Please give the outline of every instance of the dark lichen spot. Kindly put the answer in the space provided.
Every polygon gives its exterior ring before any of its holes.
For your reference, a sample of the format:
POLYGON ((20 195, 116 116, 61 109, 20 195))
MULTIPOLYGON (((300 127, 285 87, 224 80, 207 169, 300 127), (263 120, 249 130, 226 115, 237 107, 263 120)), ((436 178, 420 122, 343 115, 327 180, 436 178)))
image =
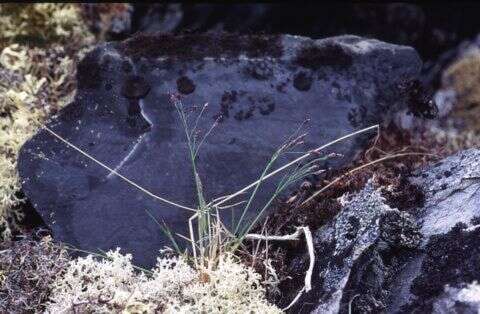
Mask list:
POLYGON ((360 222, 358 218, 353 216, 349 216, 351 217, 348 217, 348 224, 346 228, 346 230, 345 237, 350 240, 353 240, 357 235, 358 231, 360 227, 360 222))
POLYGON ((103 72, 110 72, 112 70, 111 66, 112 62, 112 58, 108 55, 101 59, 101 62, 100 67, 103 72))
POLYGON ((260 80, 267 80, 268 78, 272 77, 273 73, 273 71, 271 67, 265 62, 252 62, 245 68, 245 72, 249 75, 255 79, 260 80))
POLYGON ((149 68, 150 68, 147 64, 143 63, 142 63, 139 68, 139 72, 142 74, 147 74, 149 72, 149 68))
POLYGON ((244 116, 244 119, 248 119, 252 117, 253 117, 253 112, 254 114, 255 107, 251 106, 246 112, 244 116))
POLYGON ((385 198, 386 202, 390 207, 399 209, 400 210, 411 210, 421 208, 425 205, 425 195, 422 189, 417 185, 411 183, 407 178, 402 176, 399 181, 399 183, 391 183, 391 189, 382 189, 382 196, 385 198))
POLYGON ((249 36, 244 38, 247 54, 247 56, 252 57, 261 57, 267 55, 267 56, 280 57, 282 54, 282 50, 279 41, 280 38, 277 36, 273 36, 258 35, 254 36, 249 36))
POLYGON ((395 248, 398 253, 398 249, 416 249, 421 244, 422 234, 419 229, 419 226, 411 216, 403 212, 397 211, 387 211, 381 216, 379 226, 380 224, 380 238, 392 248, 395 248))
POLYGON ((266 108, 263 108, 261 105, 259 108, 259 112, 263 115, 268 115, 274 111, 275 109, 275 104, 274 102, 270 102, 266 104, 266 108))
POLYGON ((110 91, 113 87, 112 84, 108 83, 106 84, 105 85, 105 89, 106 91, 110 91))
POLYGON ((284 93, 285 93, 285 89, 288 84, 289 80, 286 80, 286 81, 279 83, 276 87, 277 91, 284 93))
POLYGON ((464 230, 468 227, 462 223, 458 223, 451 231, 445 234, 437 235, 432 236, 425 249, 426 255, 422 263, 420 275, 414 279, 411 292, 418 298, 408 306, 404 308, 405 313, 411 312, 414 308, 417 313, 431 313, 433 303, 436 297, 440 295, 444 290, 445 285, 455 286, 465 282, 469 283, 475 280, 480 280, 480 265, 479 261, 480 251, 480 247, 478 244, 480 240, 480 229, 475 229, 471 231, 464 230))
POLYGON ((84 59, 79 63, 77 73, 78 89, 94 89, 100 87, 102 82, 103 78, 101 74, 102 70, 99 64, 100 55, 100 51, 96 50, 86 55, 84 59))
POLYGON ((295 59, 294 63, 305 68, 316 70, 325 66, 330 66, 339 69, 344 69, 350 67, 353 62, 352 56, 345 51, 343 47, 338 44, 332 42, 328 42, 320 46, 316 46, 309 44, 300 49, 295 59))
POLYGON ((89 189, 91 191, 98 187, 101 183, 101 179, 96 176, 89 175, 87 176, 89 189))
POLYGON ((229 113, 232 108, 232 104, 237 101, 237 91, 229 91, 231 92, 226 91, 222 96, 220 104, 220 111, 218 114, 214 115, 214 119, 219 121, 217 122, 223 122, 225 118, 229 118, 229 113))
POLYGON ((347 118, 351 125, 355 128, 357 128, 361 126, 365 120, 367 115, 367 110, 365 106, 364 105, 360 105, 359 107, 350 109, 347 115, 347 118))
POLYGON ((254 106, 250 106, 248 110, 245 111, 243 110, 238 111, 234 116, 234 118, 238 121, 246 120, 252 117, 253 117, 253 115, 255 108, 254 106))
POLYGON ((141 112, 141 110, 139 102, 137 100, 133 100, 133 99, 129 101, 128 108, 128 115, 131 116, 139 115, 141 112))
POLYGON ((142 77, 134 75, 127 78, 123 85, 121 90, 121 94, 125 97, 131 99, 137 99, 144 98, 148 94, 150 90, 150 86, 146 80, 142 77))
POLYGON ((131 63, 127 61, 123 61, 121 67, 123 72, 128 73, 132 72, 133 68, 133 67, 131 63))
POLYGON ((241 110, 237 112, 234 116, 234 118, 238 121, 244 120, 243 119, 243 114, 244 116, 243 110, 241 110))
POLYGON ((177 86, 177 90, 181 93, 186 95, 189 94, 193 93, 195 89, 195 86, 192 80, 186 76, 181 76, 176 82, 177 86))
POLYGON ((293 85, 297 90, 302 91, 306 91, 310 90, 312 83, 312 77, 310 76, 306 73, 302 71, 302 72, 296 74, 293 81, 293 85))
POLYGON ((471 219, 470 223, 474 226, 479 225, 480 223, 480 216, 475 216, 471 219))
POLYGON ((250 57, 262 57, 266 56, 278 58, 282 56, 281 36, 275 35, 242 35, 225 33, 205 34, 190 34, 176 35, 164 33, 152 34, 140 33, 130 39, 121 43, 117 44, 117 48, 128 56, 137 57, 156 58, 162 56, 185 60, 197 60, 207 57, 212 57, 217 58, 222 56, 231 57, 236 57, 241 54, 245 54, 250 57))
POLYGON ((130 126, 131 128, 135 128, 136 126, 136 119, 133 117, 130 116, 126 118, 126 121, 129 127, 130 126))
POLYGON ((428 119, 432 119, 438 116, 438 109, 433 99, 432 93, 427 90, 424 85, 417 79, 411 80, 404 81, 399 84, 399 88, 402 93, 406 94, 407 100, 408 109, 408 113, 410 113, 417 117, 428 119))

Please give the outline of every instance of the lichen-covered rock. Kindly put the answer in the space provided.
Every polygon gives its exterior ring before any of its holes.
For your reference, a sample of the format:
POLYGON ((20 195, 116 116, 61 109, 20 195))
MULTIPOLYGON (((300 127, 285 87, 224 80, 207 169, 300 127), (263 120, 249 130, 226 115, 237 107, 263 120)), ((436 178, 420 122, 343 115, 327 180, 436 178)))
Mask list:
POLYGON ((413 183, 418 184, 425 192, 425 206, 417 210, 416 218, 421 227, 421 232, 424 236, 422 251, 403 266, 409 271, 399 275, 396 283, 401 292, 392 298, 389 309, 393 312, 409 312, 413 311, 426 312, 433 312, 434 304, 448 284, 451 288, 459 288, 476 280, 480 280, 480 251, 477 246, 480 239, 479 219, 480 215, 480 183, 479 179, 480 167, 480 150, 470 149, 456 154, 441 161, 436 164, 416 173, 411 179, 413 183))
POLYGON ((422 233, 428 236, 438 234, 444 234, 449 231, 458 223, 470 224, 471 220, 480 215, 480 208, 476 205, 480 204, 480 194, 478 193, 480 180, 480 151, 475 149, 470 149, 456 154, 445 159, 439 162, 427 169, 416 173, 410 181, 422 187, 425 193, 425 202, 423 208, 419 210, 418 217, 422 224, 422 233))
POLYGON ((392 252, 413 250, 419 246, 421 239, 418 226, 409 214, 389 207, 379 192, 370 181, 362 191, 342 200, 343 206, 339 214, 329 223, 321 228, 315 233, 316 261, 313 279, 315 283, 313 290, 304 296, 296 309, 301 312, 330 313, 347 312, 350 301, 355 298, 355 310, 361 312, 377 312, 385 309, 385 302, 388 296, 385 290, 388 286, 394 270, 393 265, 397 263, 396 258, 392 252), (386 254, 393 257, 390 263, 385 260, 386 254))
POLYGON ((456 313, 472 313, 470 314, 478 313, 478 309, 480 308, 480 286, 476 280, 470 284, 463 284, 457 288, 446 286, 444 292, 441 296, 436 299, 433 305, 433 312, 441 314, 456 313))
MULTIPOLYGON (((409 98, 399 86, 417 78, 421 63, 416 52, 411 48, 353 36, 344 36, 315 41, 307 38, 290 36, 241 36, 228 34, 175 36, 159 34, 138 36, 124 42, 101 45, 85 57, 78 70, 78 91, 75 101, 48 124, 51 129, 102 162, 156 194, 181 204, 195 206, 196 194, 182 126, 169 97, 170 92, 182 94, 185 108, 210 104, 197 126, 205 132, 217 120, 219 124, 202 146, 198 162, 207 200, 231 193, 257 179, 270 156, 307 118, 311 119, 306 140, 298 149, 308 150, 361 128, 388 120, 392 113, 406 107, 409 98)), ((41 131, 23 147, 19 163, 25 193, 53 231, 55 238, 87 250, 110 249, 119 246, 133 254, 135 263, 146 265, 153 263, 158 249, 170 244, 150 214, 180 234, 187 234, 187 220, 192 213, 166 206, 128 184, 57 140, 45 131, 41 131)), ((350 161, 365 145, 365 136, 337 144, 332 150, 345 156, 338 164, 350 161)), ((274 190, 276 180, 268 180, 262 187, 251 208, 260 209, 274 190)), ((279 161, 283 162, 295 156, 291 154, 279 161)))
POLYGON ((407 180, 424 191, 424 206, 401 211, 390 208, 370 184, 353 196, 332 221, 318 231, 316 235, 318 260, 315 272, 313 291, 304 296, 302 311, 345 313, 351 308, 353 312, 370 313, 384 312, 391 313, 462 313, 472 311, 476 312, 480 309, 474 283, 480 280, 480 251, 478 245, 480 238, 480 174, 480 151, 472 149, 459 153, 415 173, 407 180), (343 243, 349 250, 338 250, 338 243, 343 243), (363 231, 359 233, 350 231, 358 229, 363 231), (344 223, 347 216, 350 224, 344 223))
MULTIPOLYGON (((449 287, 454 288, 459 288, 471 282, 480 280, 480 250, 477 243, 480 239, 480 230, 478 226, 469 230, 465 225, 459 223, 452 230, 445 234, 440 234, 432 236, 425 247, 425 254, 420 257, 422 260, 420 268, 410 287, 410 291, 412 294, 411 302, 401 308, 401 312, 409 312, 413 311, 422 312, 432 312, 439 298, 444 290, 449 287)), ((478 303, 476 309, 479 310, 478 303)))

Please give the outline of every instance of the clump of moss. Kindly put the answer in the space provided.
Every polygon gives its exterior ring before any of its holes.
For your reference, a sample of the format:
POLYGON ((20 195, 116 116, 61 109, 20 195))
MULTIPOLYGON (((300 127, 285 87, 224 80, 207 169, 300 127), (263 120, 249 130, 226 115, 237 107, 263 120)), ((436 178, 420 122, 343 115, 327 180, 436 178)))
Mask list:
POLYGON ((75 43, 78 46, 94 42, 94 38, 81 17, 81 11, 80 6, 73 4, 36 3, 38 4, 4 4, 0 5, 0 32, 3 42, 7 44, 17 42, 41 45, 56 42, 71 45, 75 43))
POLYGON ((222 313, 280 313, 280 310, 266 301, 264 289, 260 283, 261 276, 250 268, 242 264, 231 255, 222 255, 216 267, 209 269, 198 269, 191 267, 183 257, 158 258, 156 266, 149 275, 136 273, 131 261, 131 255, 121 255, 118 249, 107 253, 107 259, 96 259, 91 255, 71 261, 64 275, 54 282, 51 299, 47 306, 46 313, 106 313, 222 313))
POLYGON ((478 122, 480 118, 480 50, 476 49, 472 49, 449 66, 444 72, 442 78, 442 91, 444 95, 443 100, 445 107, 452 107, 448 117, 442 124, 441 127, 432 129, 429 136, 434 136, 436 141, 440 143, 444 143, 445 150, 450 153, 464 149, 474 147, 480 147, 480 128, 478 122))
POLYGON ((480 51, 475 51, 461 58, 446 69, 443 74, 442 83, 444 87, 453 89, 456 94, 456 98, 455 111, 460 112, 458 113, 474 110, 476 117, 480 116, 480 91, 479 87, 480 81, 480 51))
POLYGON ((27 237, 0 247, 0 313, 37 313, 41 312, 45 309, 44 305, 47 301, 51 290, 50 286, 65 270, 69 260, 66 251, 52 242, 50 237, 45 237, 40 241, 36 241, 31 237, 27 237))

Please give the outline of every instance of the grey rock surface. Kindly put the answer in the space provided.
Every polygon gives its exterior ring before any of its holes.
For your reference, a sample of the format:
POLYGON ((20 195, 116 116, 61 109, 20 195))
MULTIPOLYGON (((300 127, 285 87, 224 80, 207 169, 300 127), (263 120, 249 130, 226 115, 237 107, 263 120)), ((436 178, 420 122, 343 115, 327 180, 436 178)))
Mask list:
POLYGON ((480 172, 480 151, 475 149, 460 152, 418 172, 411 178, 411 182, 420 185, 425 193, 425 206, 416 212, 416 220, 421 226, 421 232, 424 237, 422 245, 422 251, 406 264, 404 268, 412 270, 408 275, 411 280, 396 280, 395 284, 405 293, 393 295, 390 312, 409 312, 413 311, 443 313, 435 305, 442 298, 441 294, 450 286, 451 289, 460 288, 480 279, 480 249, 478 245, 480 238, 480 172))
MULTIPOLYGON (((321 292, 317 292, 320 299, 319 305, 314 309, 312 313, 337 313, 341 310, 342 302, 349 294, 346 288, 350 281, 355 280, 355 272, 354 265, 371 263, 371 261, 366 263, 361 259, 367 254, 373 259, 380 258, 370 253, 375 250, 379 250, 381 246, 400 245, 393 237, 397 236, 404 240, 406 246, 417 247, 421 239, 418 232, 407 216, 385 204, 380 192, 376 191, 370 181, 364 190, 345 201, 342 210, 331 223, 321 228, 315 235, 315 245, 319 250, 317 255, 320 259, 317 265, 322 271, 316 279, 321 281, 321 292), (405 232, 409 223, 413 226, 411 234, 405 232), (405 227, 397 231, 394 225, 405 227)), ((363 270, 380 274, 381 270, 368 268, 363 270)), ((379 282, 384 280, 378 275, 379 282)))
POLYGON ((315 270, 313 291, 301 300, 304 305, 310 302, 316 306, 297 308, 300 312, 331 313, 348 313, 350 306, 354 313, 477 313, 480 309, 478 302, 480 295, 477 283, 480 279, 480 174, 480 150, 471 149, 461 152, 416 172, 409 179, 411 183, 421 187, 425 194, 424 207, 401 211, 390 207, 370 183, 361 191, 349 197, 339 214, 328 224, 319 229, 315 235, 318 262, 315 270))
POLYGON ((421 186, 425 193, 425 197, 426 201, 424 207, 420 210, 418 218, 422 226, 422 233, 427 236, 438 234, 445 234, 458 223, 470 224, 471 219, 480 215, 480 167, 480 151, 474 149, 470 149, 451 156, 430 167, 415 174, 415 177, 411 178, 411 182, 421 186))
POLYGON ((353 195, 342 197, 342 208, 339 214, 329 223, 318 230, 314 235, 315 246, 317 251, 314 275, 314 289, 306 295, 293 312, 298 311, 302 313, 340 313, 348 312, 348 306, 351 300, 355 301, 355 310, 361 312, 381 312, 385 307, 384 303, 386 296, 383 292, 390 279, 389 266, 384 260, 384 253, 396 250, 414 250, 421 244, 421 236, 418 226, 411 215, 388 206, 378 190, 377 191, 370 180, 363 190, 353 195), (309 307, 304 304, 317 304, 309 307))
MULTIPOLYGON (((159 34, 155 35, 140 35, 124 42, 104 44, 89 53, 78 67, 78 90, 75 100, 47 124, 51 129, 102 162, 154 193, 181 204, 195 206, 196 196, 184 131, 170 99, 170 93, 180 93, 186 109, 209 103, 209 108, 199 122, 199 129, 205 132, 218 118, 219 124, 203 145, 198 162, 207 200, 233 192, 257 179, 270 156, 308 117, 311 121, 306 129, 308 136, 298 149, 306 151, 366 126, 387 121, 393 112, 405 108, 408 98, 398 86, 404 82, 416 79, 422 63, 414 49, 352 36, 344 36, 315 41, 304 37, 287 36, 189 35, 177 36, 159 34)), ((145 266, 152 265, 159 249, 170 243, 147 211, 159 221, 164 221, 175 232, 187 234, 187 220, 192 214, 160 203, 116 177, 42 130, 22 147, 18 166, 25 194, 52 230, 55 238, 85 250, 107 250, 119 246, 134 256, 134 263, 145 266)), ((345 155, 334 166, 349 162, 364 146, 371 134, 337 144, 330 150, 345 155)), ((265 182, 252 208, 260 209, 275 187, 276 179, 265 182)), ((289 155, 278 162, 284 162, 296 156, 289 155)))
POLYGON ((480 307, 480 285, 476 281, 468 285, 464 284, 460 285, 458 288, 454 288, 447 286, 441 296, 436 299, 433 305, 433 312, 440 314, 460 313, 469 314, 477 314, 480 307))

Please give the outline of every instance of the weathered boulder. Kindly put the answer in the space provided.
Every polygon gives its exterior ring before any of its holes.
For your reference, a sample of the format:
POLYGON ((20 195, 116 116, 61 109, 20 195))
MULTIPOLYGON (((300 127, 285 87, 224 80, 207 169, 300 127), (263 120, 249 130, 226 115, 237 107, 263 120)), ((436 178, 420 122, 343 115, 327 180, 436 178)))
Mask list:
POLYGON ((480 150, 471 149, 451 156, 434 165, 418 171, 408 181, 418 186, 425 192, 424 206, 401 211, 388 206, 378 190, 374 189, 370 183, 360 192, 349 197, 337 217, 317 231, 315 237, 319 259, 316 268, 314 290, 301 300, 302 312, 329 313, 348 313, 350 307, 354 313, 475 313, 480 309, 478 283, 480 279, 480 206, 480 150))
POLYGON ((363 190, 353 195, 345 195, 341 200, 342 208, 338 215, 314 234, 314 242, 317 257, 314 270, 314 289, 301 299, 296 310, 305 313, 330 313, 347 312, 349 301, 354 298, 356 312, 376 312, 384 309, 383 300, 385 295, 378 295, 389 281, 389 265, 385 265, 384 256, 393 251, 408 251, 416 249, 420 244, 422 238, 418 226, 411 215, 393 208, 386 204, 380 192, 374 188, 373 184, 370 180, 363 190))
MULTIPOLYGON (((53 131, 125 176, 156 194, 175 202, 195 207, 196 195, 184 131, 170 99, 170 93, 182 93, 184 105, 187 109, 209 103, 209 108, 199 121, 197 128, 205 133, 216 119, 220 123, 201 147, 198 163, 207 200, 233 192, 257 179, 272 153, 295 131, 306 118, 312 119, 307 128, 308 136, 297 149, 306 151, 366 126, 388 120, 392 113, 404 108, 409 97, 400 86, 417 78, 422 63, 414 49, 352 36, 344 36, 315 41, 304 37, 286 36, 190 35, 176 36, 161 34, 157 35, 140 35, 124 42, 104 44, 89 53, 78 67, 78 90, 75 100, 47 124, 53 131)), ((118 246, 133 254, 136 264, 152 265, 160 248, 171 244, 150 215, 167 224, 176 233, 187 234, 187 220, 192 213, 161 203, 133 187, 42 130, 22 147, 18 165, 24 192, 58 239, 85 250, 110 249, 118 246)), ((345 155, 337 164, 348 162, 364 148, 367 135, 339 143, 330 150, 345 155)), ((277 179, 266 181, 252 207, 259 210, 274 190, 277 179)), ((291 153, 278 162, 286 162, 297 155, 291 153)))

